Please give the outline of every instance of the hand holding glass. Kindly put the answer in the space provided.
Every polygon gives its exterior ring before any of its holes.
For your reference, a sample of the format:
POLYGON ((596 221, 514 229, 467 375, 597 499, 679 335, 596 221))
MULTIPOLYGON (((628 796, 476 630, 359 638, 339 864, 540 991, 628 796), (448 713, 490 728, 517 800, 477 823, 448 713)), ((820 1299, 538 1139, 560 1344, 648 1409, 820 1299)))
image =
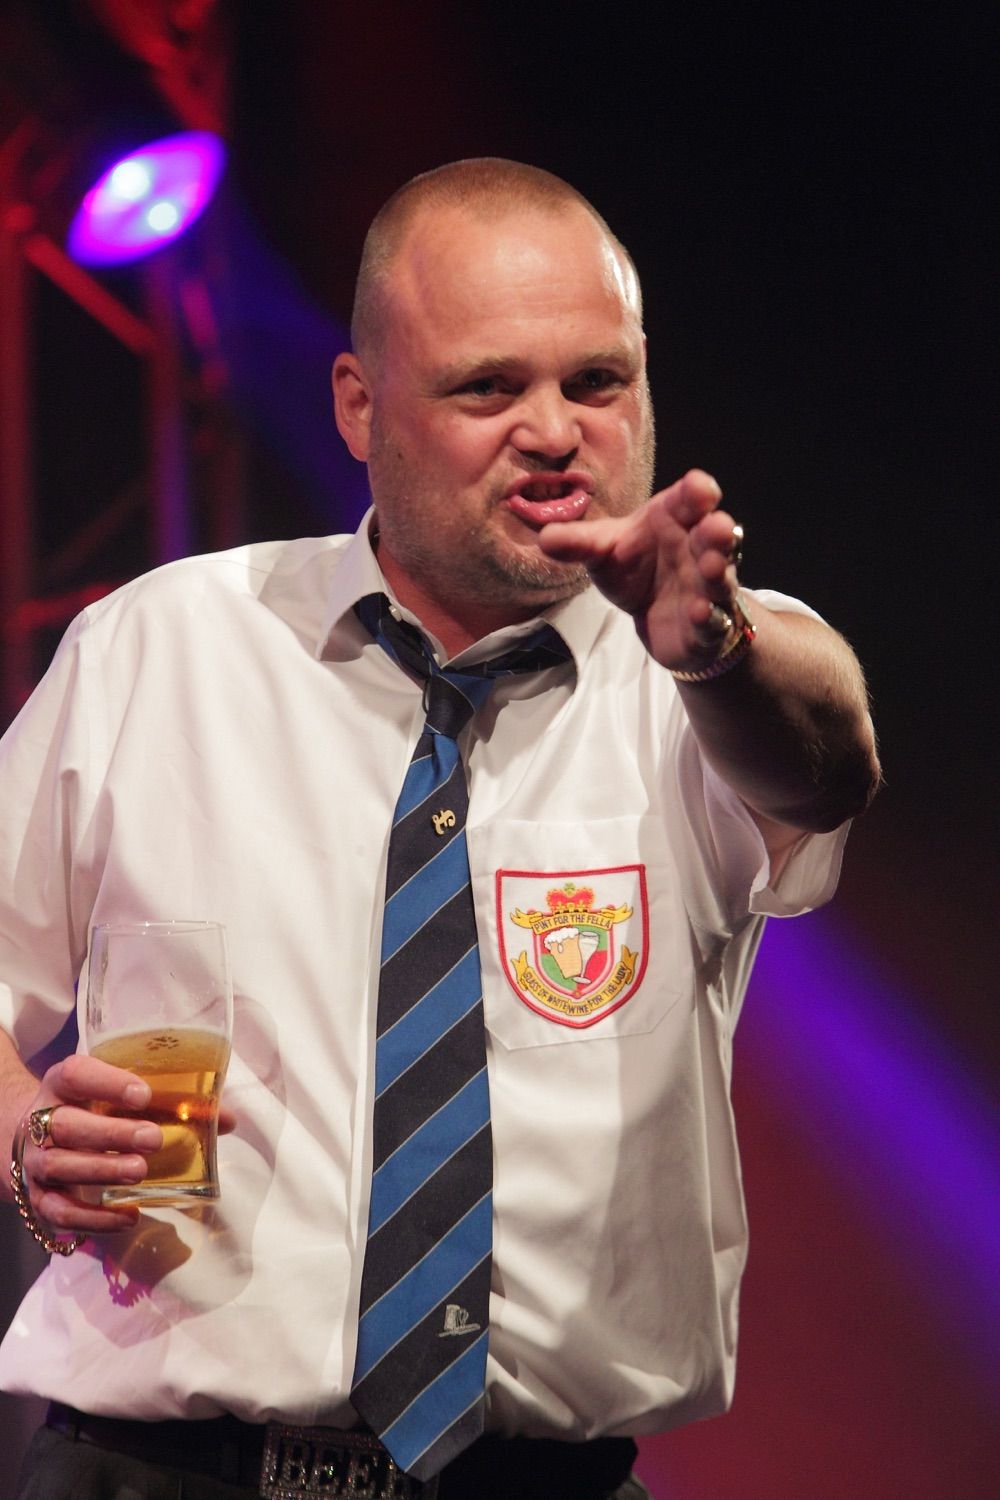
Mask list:
MULTIPOLYGON (((178 921, 96 925, 92 932, 86 1010, 86 1045, 90 1055, 141 1076, 152 1088, 152 1101, 140 1114, 162 1127, 163 1149, 148 1156, 148 1175, 140 1184, 109 1186, 101 1194, 104 1204, 186 1204, 220 1197, 216 1155, 219 1103, 229 1058, 232 1023, 232 995, 224 927, 212 922, 178 921)), ((111 1114, 112 1106, 95 1102, 92 1109, 111 1114)))

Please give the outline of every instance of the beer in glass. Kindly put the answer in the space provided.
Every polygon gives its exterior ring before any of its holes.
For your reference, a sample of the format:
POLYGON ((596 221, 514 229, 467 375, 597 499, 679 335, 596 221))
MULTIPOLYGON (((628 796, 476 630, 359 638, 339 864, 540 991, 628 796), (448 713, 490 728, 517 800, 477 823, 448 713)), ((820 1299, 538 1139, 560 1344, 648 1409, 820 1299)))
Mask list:
MULTIPOLYGON (((150 1084, 153 1099, 139 1114, 161 1126, 164 1146, 148 1156, 148 1175, 138 1184, 105 1187, 101 1201, 110 1204, 182 1205, 220 1197, 216 1155, 219 1103, 229 1057, 232 1022, 232 995, 224 928, 206 920, 102 924, 92 929, 86 1009, 86 1045, 90 1055, 137 1074, 150 1084)), ((92 1107, 102 1113, 120 1113, 119 1107, 95 1101, 92 1107)))

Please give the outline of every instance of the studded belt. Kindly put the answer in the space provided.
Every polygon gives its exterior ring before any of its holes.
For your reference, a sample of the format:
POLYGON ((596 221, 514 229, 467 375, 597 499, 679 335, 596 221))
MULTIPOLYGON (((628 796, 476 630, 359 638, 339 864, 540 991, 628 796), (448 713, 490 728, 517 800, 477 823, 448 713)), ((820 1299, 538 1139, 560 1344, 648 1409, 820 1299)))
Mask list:
POLYGON ((71 1439, 109 1449, 157 1466, 197 1473, 237 1485, 256 1486, 264 1500, 440 1500, 517 1496, 519 1500, 605 1500, 627 1479, 637 1452, 633 1440, 604 1438, 582 1443, 488 1435, 478 1440, 433 1480, 422 1483, 401 1472, 376 1438, 370 1432, 294 1426, 280 1423, 252 1424, 227 1416, 204 1420, 138 1421, 89 1415, 58 1402, 49 1407, 46 1424, 71 1439))

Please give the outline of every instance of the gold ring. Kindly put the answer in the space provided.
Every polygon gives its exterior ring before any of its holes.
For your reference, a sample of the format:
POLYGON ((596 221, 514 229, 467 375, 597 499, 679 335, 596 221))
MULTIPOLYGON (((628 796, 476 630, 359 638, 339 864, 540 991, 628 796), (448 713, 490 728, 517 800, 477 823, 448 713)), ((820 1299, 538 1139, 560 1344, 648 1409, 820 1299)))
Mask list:
POLYGON ((42 1108, 31 1112, 28 1118, 28 1136, 33 1145, 42 1149, 47 1149, 54 1144, 51 1132, 51 1122, 55 1111, 61 1106, 57 1105, 42 1108))
POLYGON ((723 636, 729 633, 733 627, 733 621, 731 617, 720 605, 713 603, 705 624, 712 633, 723 636))
POLYGON ((730 548, 730 565, 739 568, 743 558, 744 527, 734 523, 730 548))

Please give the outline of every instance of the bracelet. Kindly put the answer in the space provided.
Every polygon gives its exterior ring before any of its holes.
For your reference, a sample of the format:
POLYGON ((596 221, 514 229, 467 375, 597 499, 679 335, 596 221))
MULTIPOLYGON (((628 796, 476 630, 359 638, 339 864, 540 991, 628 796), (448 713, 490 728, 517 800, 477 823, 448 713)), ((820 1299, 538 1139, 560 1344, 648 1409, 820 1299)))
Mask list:
POLYGON ((733 627, 736 633, 733 641, 716 660, 704 668, 691 671, 670 669, 675 680, 685 683, 703 683, 716 679, 736 666, 750 650, 758 629, 748 615, 741 595, 737 594, 733 602, 733 627))
POLYGON ((10 1180, 15 1204, 22 1220, 36 1242, 48 1253, 69 1256, 83 1243, 87 1236, 75 1232, 70 1239, 61 1239, 48 1234, 35 1218, 24 1183, 23 1156, 28 1128, 26 1119, 22 1119, 16 1130, 12 1146, 10 1169, 10 1180))

